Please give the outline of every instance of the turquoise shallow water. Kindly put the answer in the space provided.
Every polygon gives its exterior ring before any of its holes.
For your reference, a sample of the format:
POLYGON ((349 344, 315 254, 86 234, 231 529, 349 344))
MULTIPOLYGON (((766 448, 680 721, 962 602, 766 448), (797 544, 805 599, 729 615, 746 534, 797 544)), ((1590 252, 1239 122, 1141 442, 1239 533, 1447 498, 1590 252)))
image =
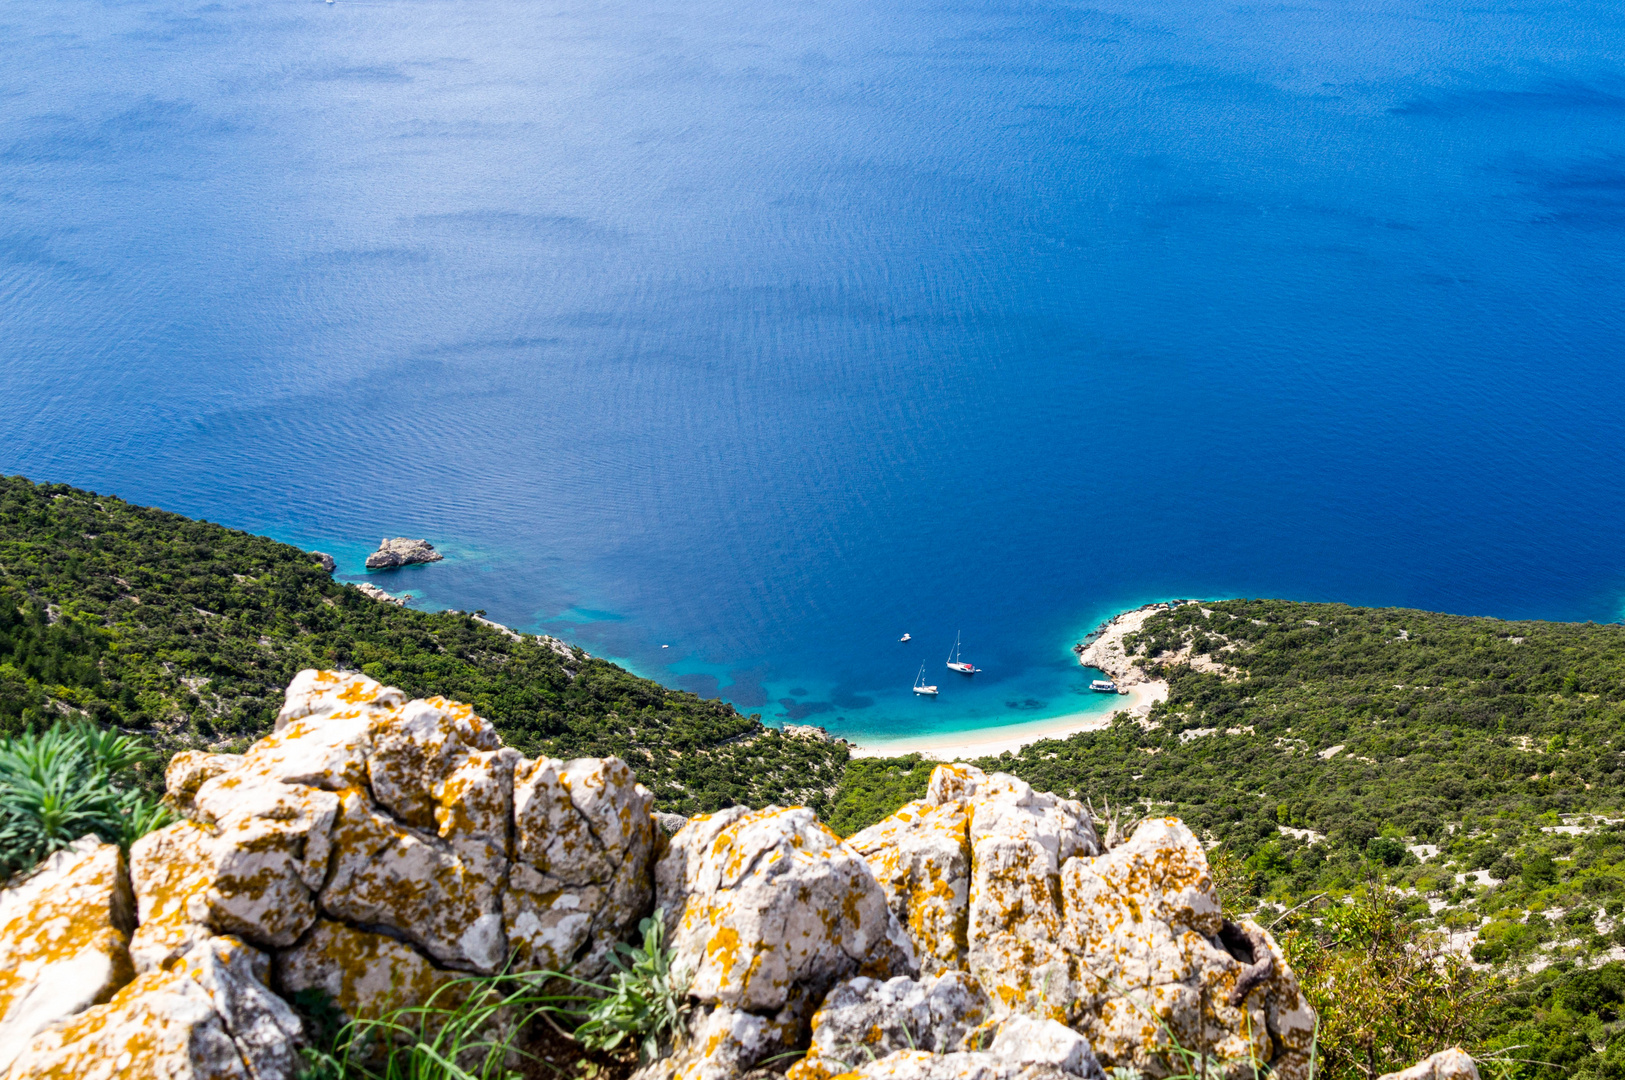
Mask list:
POLYGON ((1616 620, 1622 612, 1625 184, 1625 15, 1607 3, 1454 5, 1413 0, 1305 4, 926 2, 575 4, 503 0, 11 3, 0 15, 0 470, 96 488, 334 552, 350 575, 380 534, 428 536, 448 561, 386 576, 385 587, 574 639, 653 678, 871 740, 1010 723, 1103 706, 1066 650, 1117 609, 1169 596, 1279 595, 1512 616, 1616 620), (957 631, 983 674, 966 681, 941 666, 957 631), (921 662, 945 692, 931 703, 907 692, 921 662))

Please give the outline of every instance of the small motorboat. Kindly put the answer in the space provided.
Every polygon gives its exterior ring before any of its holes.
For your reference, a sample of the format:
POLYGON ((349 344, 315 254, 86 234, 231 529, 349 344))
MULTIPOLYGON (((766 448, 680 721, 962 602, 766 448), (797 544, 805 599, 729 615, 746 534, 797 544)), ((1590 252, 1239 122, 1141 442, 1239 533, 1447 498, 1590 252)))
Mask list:
POLYGON ((1090 682, 1090 690, 1103 693, 1118 693, 1118 689, 1113 681, 1098 679, 1090 682))
POLYGON ((911 635, 905 632, 900 638, 900 642, 907 642, 911 640, 911 635))
POLYGON ((929 696, 933 697, 937 696, 939 692, 937 686, 924 684, 924 674, 925 666, 923 661, 913 690, 916 695, 929 696))
POLYGON ((947 668, 966 675, 972 675, 979 671, 972 663, 963 661, 960 655, 960 639, 958 634, 952 651, 947 661, 947 668))

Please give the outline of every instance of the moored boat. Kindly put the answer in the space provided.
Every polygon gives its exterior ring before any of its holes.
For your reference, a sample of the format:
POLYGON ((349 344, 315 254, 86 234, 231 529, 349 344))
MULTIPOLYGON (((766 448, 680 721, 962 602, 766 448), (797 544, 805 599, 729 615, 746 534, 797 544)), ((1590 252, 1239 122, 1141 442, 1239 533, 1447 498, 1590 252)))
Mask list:
POLYGON ((916 695, 929 696, 936 697, 939 692, 937 686, 924 684, 924 674, 925 666, 923 661, 915 684, 913 690, 916 695))
POLYGON ((952 651, 947 661, 947 668, 966 675, 972 675, 979 671, 972 663, 962 660, 960 653, 960 637, 956 633, 956 640, 952 651))
POLYGON ((1091 691, 1106 693, 1117 693, 1118 689, 1115 683, 1109 680, 1095 679, 1090 684, 1091 691))

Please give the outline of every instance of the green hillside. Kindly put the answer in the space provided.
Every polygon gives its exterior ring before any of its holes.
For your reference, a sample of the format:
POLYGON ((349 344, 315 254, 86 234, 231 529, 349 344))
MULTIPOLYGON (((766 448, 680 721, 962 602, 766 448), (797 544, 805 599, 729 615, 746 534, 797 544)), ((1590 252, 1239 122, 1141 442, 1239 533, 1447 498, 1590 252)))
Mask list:
POLYGON ((616 753, 632 764, 664 809, 690 813, 738 803, 799 802, 824 807, 838 783, 848 755, 844 746, 785 737, 726 705, 662 687, 600 659, 567 660, 532 636, 518 641, 463 614, 418 612, 368 598, 353 587, 333 581, 309 554, 275 541, 60 485, 38 485, 16 477, 0 479, 0 735, 15 732, 45 720, 83 714, 104 725, 149 737, 164 754, 190 747, 237 749, 270 730, 286 684, 301 667, 356 669, 415 695, 439 694, 469 702, 523 752, 570 757, 616 753))
MULTIPOLYGON (((1173 606, 1153 616, 1129 643, 1171 693, 1143 722, 1121 714, 1110 727, 977 762, 1124 815, 1177 813, 1207 838, 1227 909, 1275 924, 1321 1015, 1324 1075, 1364 1080, 1450 1042, 1461 1042, 1508 1080, 1625 1076, 1625 626, 1466 618, 1417 611, 1259 600, 1173 606)), ((845 745, 788 738, 727 706, 639 679, 610 663, 509 636, 462 613, 426 613, 378 602, 329 577, 309 554, 274 541, 74 489, 0 478, 0 736, 78 716, 152 740, 161 755, 189 746, 237 750, 269 729, 288 679, 303 666, 354 668, 418 696, 438 693, 470 702, 527 754, 618 754, 630 762, 664 809, 690 813, 735 804, 809 803, 846 835, 923 793, 934 762, 915 758, 849 760, 845 745)))

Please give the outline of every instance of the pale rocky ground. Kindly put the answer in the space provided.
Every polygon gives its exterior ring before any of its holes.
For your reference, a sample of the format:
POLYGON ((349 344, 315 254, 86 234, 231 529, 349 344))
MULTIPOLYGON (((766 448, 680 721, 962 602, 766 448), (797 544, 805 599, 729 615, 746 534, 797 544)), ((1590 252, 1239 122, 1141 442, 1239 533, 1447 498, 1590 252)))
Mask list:
MULTIPOLYGON (((304 1027, 284 998, 317 987, 351 1017, 418 1003, 461 973, 549 970, 602 978, 612 948, 654 909, 663 910, 676 966, 689 975, 688 1028, 640 1080, 706 1080, 787 1073, 787 1080, 869 1077, 928 1080, 1103 1080, 1104 1068, 1133 1067, 1153 1079, 1182 1070, 1177 1047, 1210 1055, 1238 1080, 1266 1066, 1284 1080, 1306 1080, 1314 1018, 1273 938, 1252 922, 1229 923, 1220 912, 1202 845, 1177 819, 1147 819, 1123 842, 1103 843, 1083 805, 965 765, 939 766, 924 798, 843 842, 805 808, 732 809, 686 821, 651 814, 651 797, 619 759, 528 760, 510 748, 466 704, 413 699, 358 675, 303 671, 291 684, 274 732, 241 755, 178 754, 167 771, 168 794, 187 819, 138 840, 128 858, 92 838, 56 855, 0 897, 0 1075, 15 1079, 73 1076, 292 1080, 304 1027)), ((1470 1063, 1452 1059, 1404 1080, 1477 1080, 1470 1063)))

